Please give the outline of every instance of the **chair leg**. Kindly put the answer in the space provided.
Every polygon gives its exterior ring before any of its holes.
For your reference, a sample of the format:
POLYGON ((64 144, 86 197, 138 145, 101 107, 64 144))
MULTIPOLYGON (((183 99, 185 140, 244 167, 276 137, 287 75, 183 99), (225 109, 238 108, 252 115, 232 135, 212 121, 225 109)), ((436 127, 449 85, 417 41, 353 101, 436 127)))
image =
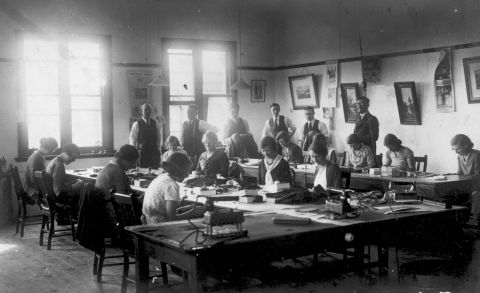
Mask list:
POLYGON ((166 286, 168 286, 168 274, 167 267, 166 263, 162 262, 161 263, 161 268, 163 284, 166 286))
POLYGON ((103 267, 105 258, 105 250, 102 250, 100 254, 99 253, 99 257, 97 269, 97 282, 101 282, 102 276, 103 267))
POLYGON ((19 233, 20 220, 22 215, 21 214, 21 209, 20 202, 17 210, 16 226, 16 234, 19 233))
POLYGON ((55 214, 53 213, 51 213, 50 220, 50 228, 48 236, 47 246, 47 250, 51 250, 51 244, 53 236, 55 232, 55 214))
POLYGON ((128 251, 124 249, 123 250, 123 256, 124 260, 123 269, 122 281, 121 288, 121 293, 126 293, 127 291, 128 282, 127 281, 129 270, 129 258, 128 251))
POLYGON ((97 275, 98 269, 98 261, 99 259, 96 252, 94 252, 93 270, 93 274, 96 275, 97 275))
POLYGON ((75 243, 76 239, 76 233, 74 223, 72 217, 70 217, 71 230, 72 234, 72 239, 75 243))
POLYGON ((40 246, 43 246, 44 235, 45 231, 45 227, 48 227, 48 216, 44 215, 42 215, 42 220, 40 232, 39 243, 40 246))
POLYGON ((23 212, 21 212, 21 216, 20 229, 20 237, 23 237, 24 235, 24 231, 25 223, 27 216, 27 209, 25 205, 23 203, 22 208, 23 212))

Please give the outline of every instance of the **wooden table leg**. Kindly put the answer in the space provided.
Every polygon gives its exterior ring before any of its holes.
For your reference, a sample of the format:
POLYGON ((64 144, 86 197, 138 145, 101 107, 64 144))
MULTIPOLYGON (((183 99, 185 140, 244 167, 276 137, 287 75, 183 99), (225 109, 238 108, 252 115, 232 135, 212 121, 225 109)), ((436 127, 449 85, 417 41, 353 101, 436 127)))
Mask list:
POLYGON ((190 264, 191 271, 187 273, 189 273, 188 279, 191 290, 191 292, 196 293, 198 293, 203 292, 202 285, 202 281, 204 281, 205 277, 204 272, 200 269, 199 264, 197 257, 193 256, 190 259, 190 264))
POLYGON ((378 259, 379 275, 384 277, 388 275, 388 254, 389 254, 388 250, 388 246, 386 246, 383 244, 379 244, 378 247, 378 259))
POLYGON ((149 282, 149 257, 145 251, 143 240, 135 236, 134 241, 135 239, 135 251, 136 259, 135 263, 136 269, 136 292, 148 292, 149 282))

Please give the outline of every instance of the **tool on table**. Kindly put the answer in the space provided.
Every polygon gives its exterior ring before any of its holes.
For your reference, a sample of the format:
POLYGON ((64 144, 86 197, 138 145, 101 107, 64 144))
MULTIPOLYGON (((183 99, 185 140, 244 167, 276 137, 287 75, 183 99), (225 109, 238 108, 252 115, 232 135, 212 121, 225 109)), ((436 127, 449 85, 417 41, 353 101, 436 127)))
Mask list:
POLYGON ((200 196, 206 198, 205 206, 206 208, 206 212, 202 221, 207 227, 206 234, 215 237, 223 237, 242 236, 247 234, 247 230, 243 230, 242 224, 245 220, 243 211, 231 209, 232 208, 216 208, 213 202, 238 200, 238 197, 226 196, 200 196), (221 226, 225 226, 230 225, 234 227, 234 230, 228 227, 222 228, 218 228, 221 226))

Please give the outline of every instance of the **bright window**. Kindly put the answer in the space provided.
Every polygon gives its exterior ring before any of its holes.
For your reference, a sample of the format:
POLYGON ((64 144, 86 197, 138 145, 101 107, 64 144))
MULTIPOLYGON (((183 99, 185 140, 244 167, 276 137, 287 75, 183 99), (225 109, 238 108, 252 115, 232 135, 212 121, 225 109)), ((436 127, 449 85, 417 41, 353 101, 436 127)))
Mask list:
POLYGON ((84 153, 93 150, 111 151, 113 147, 112 130, 112 120, 106 118, 111 110, 110 84, 107 80, 106 62, 107 58, 107 43, 100 39, 89 41, 79 41, 60 37, 58 41, 52 40, 47 40, 26 36, 23 42, 23 61, 22 72, 24 72, 23 86, 20 92, 25 93, 20 106, 25 109, 25 125, 19 128, 19 157, 27 156, 32 150, 38 148, 40 139, 49 136, 56 138, 60 145, 71 142, 77 144, 84 153))

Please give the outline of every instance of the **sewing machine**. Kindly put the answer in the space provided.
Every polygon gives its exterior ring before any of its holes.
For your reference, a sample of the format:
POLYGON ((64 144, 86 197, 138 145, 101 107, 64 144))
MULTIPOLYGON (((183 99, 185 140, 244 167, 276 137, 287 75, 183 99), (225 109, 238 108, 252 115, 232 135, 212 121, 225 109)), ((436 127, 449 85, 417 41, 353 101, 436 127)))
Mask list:
POLYGON ((342 215, 346 213, 350 213, 353 212, 353 209, 349 203, 348 200, 350 197, 349 193, 355 191, 350 189, 342 189, 329 187, 326 189, 329 193, 329 197, 326 201, 326 210, 331 212, 335 214, 338 214, 342 215), (339 194, 339 199, 332 199, 331 197, 339 194))
POLYGON ((206 224, 207 226, 206 234, 210 236, 217 237, 226 237, 239 236, 246 235, 248 231, 243 229, 242 224, 245 220, 243 211, 226 208, 215 208, 214 203, 216 201, 227 201, 238 200, 238 197, 226 196, 201 196, 207 199, 205 203, 206 211, 203 218, 202 223, 206 224), (222 229, 217 227, 228 225, 233 226, 234 230, 227 227, 222 229))

